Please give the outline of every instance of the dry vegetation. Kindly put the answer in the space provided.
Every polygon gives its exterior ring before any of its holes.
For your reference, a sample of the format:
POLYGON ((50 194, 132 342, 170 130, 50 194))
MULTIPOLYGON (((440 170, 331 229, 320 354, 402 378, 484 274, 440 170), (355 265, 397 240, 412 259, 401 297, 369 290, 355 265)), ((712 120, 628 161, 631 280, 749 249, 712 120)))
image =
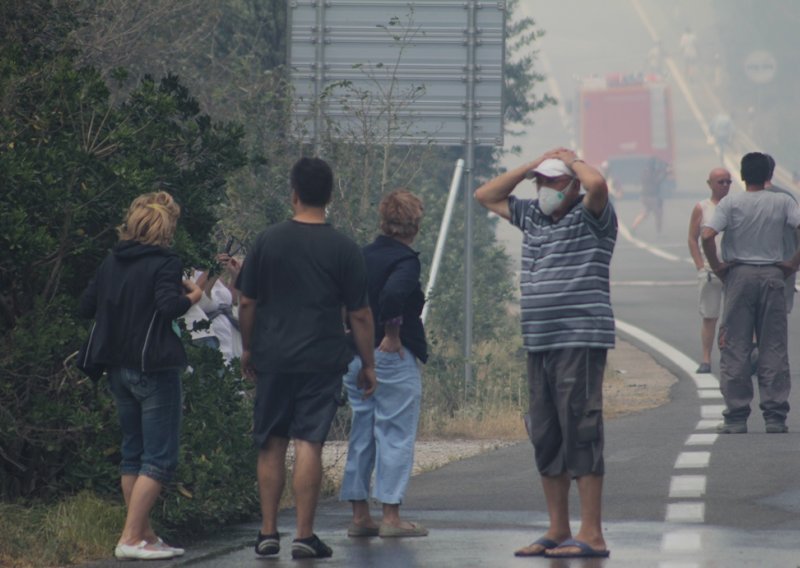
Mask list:
MULTIPOLYGON (((420 431, 416 445, 414 474, 438 468, 448 463, 524 440, 526 436, 522 418, 524 410, 517 405, 508 404, 504 406, 496 399, 493 405, 478 411, 468 409, 457 413, 446 421, 435 420, 423 414, 420 423, 420 431)), ((605 414, 607 420, 657 407, 668 402, 670 389, 677 380, 671 373, 656 363, 652 357, 624 341, 618 340, 616 349, 610 352, 606 375, 604 380, 605 414)), ((326 488, 329 494, 336 494, 346 458, 347 441, 337 441, 326 444, 324 461, 326 468, 326 488)))
MULTIPOLYGON (((29 508, 7 505, 0 507, 0 529, 8 538, 3 540, 13 548, 0 550, 0 565, 25 567, 62 564, 67 559, 104 557, 108 554, 108 543, 115 539, 124 516, 122 504, 103 501, 87 493, 69 499, 54 507, 29 508)), ((480 412, 465 410, 444 421, 422 417, 420 437, 416 445, 414 474, 432 470, 452 462, 524 440, 526 435, 522 421, 523 410, 517 405, 502 405, 496 398, 492 405, 480 412)), ((611 352, 604 388, 606 415, 609 419, 659 406, 669 401, 669 390, 676 379, 649 356, 623 341, 618 341, 617 348, 611 352)), ((323 490, 326 495, 335 495, 338 490, 346 456, 347 441, 339 440, 326 444, 324 459, 326 473, 323 490)), ((292 498, 287 485, 283 506, 292 506, 292 498)))

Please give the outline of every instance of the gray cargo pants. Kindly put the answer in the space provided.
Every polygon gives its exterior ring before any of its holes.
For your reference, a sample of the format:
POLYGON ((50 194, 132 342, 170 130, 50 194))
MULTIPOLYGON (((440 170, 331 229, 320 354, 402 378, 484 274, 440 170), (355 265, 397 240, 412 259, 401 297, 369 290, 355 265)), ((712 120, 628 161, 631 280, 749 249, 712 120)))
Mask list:
POLYGON ((541 475, 552 477, 561 475, 566 471, 573 479, 591 474, 601 476, 605 474, 603 454, 604 440, 602 389, 607 350, 602 348, 574 347, 528 353, 527 362, 530 407, 524 421, 534 448, 537 468, 541 475))
POLYGON ((750 404, 755 394, 751 376, 750 356, 754 332, 758 348, 758 381, 760 406, 765 422, 784 422, 789 409, 790 377, 787 346, 788 338, 784 275, 777 266, 736 264, 731 267, 724 281, 724 310, 719 332, 720 364, 720 387, 727 408, 723 413, 726 423, 746 422, 750 412, 750 404))

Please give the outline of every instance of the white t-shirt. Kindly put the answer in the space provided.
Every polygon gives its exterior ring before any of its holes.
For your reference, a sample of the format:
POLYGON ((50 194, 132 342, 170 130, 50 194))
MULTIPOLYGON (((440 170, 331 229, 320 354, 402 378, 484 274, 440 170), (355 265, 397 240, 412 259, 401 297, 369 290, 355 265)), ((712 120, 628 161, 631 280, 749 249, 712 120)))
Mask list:
MULTIPOLYGON (((211 328, 214 334, 220 340, 220 350, 226 362, 230 362, 234 358, 241 357, 242 353, 242 346, 241 335, 225 313, 219 313, 211 322, 211 328)), ((216 311, 222 307, 230 307, 235 317, 235 312, 232 305, 233 300, 231 292, 220 279, 217 279, 211 290, 211 301, 216 311)))
MULTIPOLYGON (((196 322, 201 322, 209 320, 203 308, 201 295, 201 301, 191 306, 182 317, 188 330, 193 340, 209 337, 214 335, 209 326, 205 326, 201 329, 193 330, 196 322)), ((195 283, 202 273, 201 271, 195 271, 191 279, 195 283)))
POLYGON ((758 265, 775 264, 784 261, 783 247, 784 227, 800 227, 800 208, 790 195, 762 190, 730 193, 720 201, 710 222, 706 225, 719 233, 724 232, 722 240, 722 260, 726 262, 738 262, 758 265))
MULTIPOLYGON (((707 225, 711 220, 717 205, 709 198, 708 198, 698 203, 701 209, 701 215, 700 226, 702 227, 707 225)), ((715 238, 716 247, 719 255, 721 253, 721 234, 718 234, 715 238)), ((704 269, 707 271, 711 271, 709 263, 701 247, 701 253, 703 257, 704 265, 704 269)))

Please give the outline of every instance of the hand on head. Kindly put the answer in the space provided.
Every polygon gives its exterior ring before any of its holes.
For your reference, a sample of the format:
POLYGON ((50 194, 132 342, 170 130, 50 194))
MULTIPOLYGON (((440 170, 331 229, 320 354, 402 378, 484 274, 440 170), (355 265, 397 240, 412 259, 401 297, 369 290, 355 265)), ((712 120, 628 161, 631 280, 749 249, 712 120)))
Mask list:
POLYGON ((577 158, 577 154, 572 150, 564 147, 560 147, 549 151, 544 155, 548 158, 553 158, 561 160, 563 162, 569 167, 577 158))

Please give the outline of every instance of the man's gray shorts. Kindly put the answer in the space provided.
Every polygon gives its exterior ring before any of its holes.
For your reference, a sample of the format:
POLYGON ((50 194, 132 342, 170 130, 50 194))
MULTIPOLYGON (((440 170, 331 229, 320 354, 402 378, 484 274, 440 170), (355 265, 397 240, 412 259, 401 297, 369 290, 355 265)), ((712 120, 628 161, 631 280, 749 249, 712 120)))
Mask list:
POLYGON ((721 311, 723 291, 723 283, 714 273, 705 269, 701 269, 698 273, 699 295, 699 311, 702 318, 707 319, 717 319, 721 316, 721 311))
POLYGON ((604 475, 603 447, 604 443, 602 408, 602 388, 607 349, 579 347, 528 353, 527 363, 530 404, 525 426, 535 449, 535 458, 538 470, 542 476, 558 476, 567 471, 573 479, 589 474, 604 475))

